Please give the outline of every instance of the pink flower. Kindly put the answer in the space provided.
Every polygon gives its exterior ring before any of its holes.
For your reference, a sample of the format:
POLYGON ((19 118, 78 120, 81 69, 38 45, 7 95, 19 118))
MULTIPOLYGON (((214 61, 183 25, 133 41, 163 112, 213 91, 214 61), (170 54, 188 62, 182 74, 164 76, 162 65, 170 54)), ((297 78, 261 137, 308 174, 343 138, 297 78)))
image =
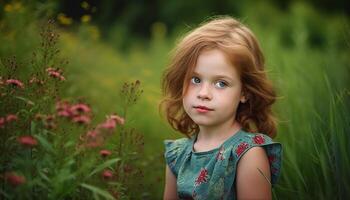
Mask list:
POLYGON ((98 128, 106 129, 108 130, 112 130, 116 128, 116 122, 113 120, 109 119, 108 118, 105 122, 99 125, 98 124, 98 128))
POLYGON ((253 142, 256 144, 261 144, 265 143, 265 140, 263 136, 261 135, 257 135, 253 137, 253 142))
POLYGON ((102 174, 103 178, 106 179, 111 179, 113 176, 113 172, 110 170, 104 170, 102 174))
POLYGON ((25 177, 23 176, 18 175, 14 172, 6 172, 4 177, 5 177, 6 182, 10 183, 13 186, 18 186, 24 184, 26 181, 25 177))
POLYGON ((91 111, 90 107, 88 105, 81 103, 71 106, 70 110, 72 111, 70 112, 77 113, 87 113, 91 111))
POLYGON ((88 105, 81 103, 76 104, 74 105, 70 105, 68 101, 59 101, 56 103, 56 107, 57 115, 61 117, 64 117, 72 119, 73 122, 83 124, 89 124, 91 120, 89 114, 91 111, 90 107, 88 105), (83 113, 87 113, 89 115, 82 115, 83 113))
POLYGON ((111 153, 109 150, 108 150, 102 150, 101 149, 100 154, 102 157, 106 157, 112 154, 111 153))
POLYGON ((24 88, 24 84, 20 81, 16 79, 9 79, 7 80, 6 81, 7 86, 8 85, 12 85, 18 87, 22 89, 24 88))
POLYGON ((6 117, 6 121, 9 123, 13 121, 19 120, 18 119, 17 115, 13 114, 8 114, 6 117))
POLYGON ((56 78, 62 81, 66 80, 65 79, 59 72, 55 71, 50 71, 48 72, 49 76, 50 76, 54 78, 56 78))
POLYGON ((110 116, 110 120, 111 119, 115 120, 117 124, 124 125, 125 121, 125 119, 115 114, 114 114, 110 116))
POLYGON ((68 101, 59 101, 56 103, 56 107, 57 115, 61 117, 72 118, 73 116, 73 114, 70 109, 71 109, 71 107, 68 101))
POLYGON ((235 151, 237 155, 238 156, 239 156, 247 149, 249 145, 245 142, 243 142, 239 144, 235 151))
POLYGON ((114 130, 115 129, 117 124, 119 124, 123 125, 125 121, 123 118, 117 115, 111 115, 109 116, 105 116, 107 117, 106 121, 96 127, 99 128, 110 130, 114 130))
POLYGON ((83 115, 79 116, 76 116, 71 120, 75 123, 82 124, 86 125, 90 123, 91 120, 90 117, 83 115))
POLYGON ((61 74, 62 73, 61 70, 50 67, 46 69, 46 70, 51 77, 56 78, 62 81, 66 80, 65 79, 61 74))
POLYGON ((59 111, 57 114, 58 116, 63 117, 67 117, 67 118, 71 117, 71 113, 70 112, 66 110, 61 110, 63 111, 59 111))
POLYGON ((31 136, 22 136, 18 138, 18 142, 24 146, 29 147, 33 147, 37 145, 37 140, 31 136))

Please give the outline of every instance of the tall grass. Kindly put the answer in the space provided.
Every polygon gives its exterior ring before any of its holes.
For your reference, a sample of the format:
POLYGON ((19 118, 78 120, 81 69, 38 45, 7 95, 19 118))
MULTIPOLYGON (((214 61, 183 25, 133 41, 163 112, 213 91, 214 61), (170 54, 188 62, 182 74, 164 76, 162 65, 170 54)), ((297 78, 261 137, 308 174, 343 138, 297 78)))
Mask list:
MULTIPOLYGON (((350 163, 347 156, 350 151, 350 138, 348 134, 350 130, 349 117, 349 100, 350 90, 349 85, 350 65, 348 56, 350 52, 348 40, 350 36, 348 28, 349 20, 345 17, 323 16, 304 4, 294 4, 291 8, 289 13, 280 13, 272 8, 264 11, 271 13, 278 13, 279 18, 270 18, 271 25, 265 24, 261 26, 255 24, 253 28, 262 40, 262 45, 266 53, 267 63, 271 78, 273 79, 281 97, 275 108, 276 112, 281 120, 277 140, 282 141, 284 149, 282 175, 279 183, 275 190, 279 199, 345 199, 349 198, 350 175, 348 171, 350 163), (325 40, 314 45, 313 38, 315 34, 325 40), (321 20, 325 26, 319 27, 315 23, 321 20), (289 27, 288 31, 283 31, 285 27, 289 27)), ((263 13, 258 7, 251 20, 259 20, 263 13)))

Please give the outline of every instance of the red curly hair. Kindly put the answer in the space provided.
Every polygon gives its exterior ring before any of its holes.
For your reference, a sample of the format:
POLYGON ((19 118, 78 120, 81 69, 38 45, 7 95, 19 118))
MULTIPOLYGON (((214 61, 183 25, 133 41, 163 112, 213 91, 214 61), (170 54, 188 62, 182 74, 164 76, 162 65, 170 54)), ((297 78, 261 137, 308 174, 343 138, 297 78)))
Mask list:
POLYGON ((258 42, 251 30, 237 20, 229 16, 217 17, 201 24, 195 29, 191 31, 179 40, 172 52, 172 56, 169 65, 163 74, 162 81, 162 91, 164 97, 159 105, 159 111, 163 110, 170 125, 176 130, 184 134, 189 138, 192 134, 199 131, 199 126, 188 116, 183 107, 182 100, 188 88, 188 84, 195 67, 198 58, 201 52, 212 49, 218 49, 222 51, 239 73, 242 84, 242 90, 247 99, 246 103, 240 103, 237 109, 236 115, 236 119, 241 125, 243 130, 254 133, 262 133, 274 138, 276 134, 277 119, 274 116, 271 107, 277 98, 271 81, 267 78, 267 74, 265 70, 264 57, 258 42))

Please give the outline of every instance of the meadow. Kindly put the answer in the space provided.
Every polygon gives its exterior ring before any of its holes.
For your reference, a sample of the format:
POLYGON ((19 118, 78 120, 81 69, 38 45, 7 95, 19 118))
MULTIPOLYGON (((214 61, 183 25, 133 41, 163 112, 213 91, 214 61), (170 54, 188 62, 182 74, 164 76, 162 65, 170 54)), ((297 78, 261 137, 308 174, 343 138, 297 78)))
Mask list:
MULTIPOLYGON (((180 36, 191 28, 184 25, 169 33, 166 24, 157 21, 150 29, 151 37, 146 43, 136 39, 128 44, 128 48, 117 47, 110 43, 117 43, 127 37, 118 26, 113 27, 115 35, 106 41, 97 26, 87 20, 68 26, 62 18, 57 18, 48 33, 54 33, 54 44, 50 43, 50 34, 43 38, 40 31, 47 30, 46 9, 40 10, 29 5, 13 3, 1 6, 4 11, 0 20, 1 93, 0 108, 0 117, 6 121, 9 114, 14 114, 17 118, 0 125, 1 138, 0 197, 6 199, 26 199, 30 198, 49 199, 65 198, 80 199, 162 199, 165 169, 163 140, 180 138, 184 136, 172 130, 157 108, 162 97, 160 81, 162 73, 168 63, 171 50, 180 36), (48 116, 56 111, 58 116, 56 97, 66 100, 70 106, 83 104, 89 107, 89 122, 81 126, 61 118, 54 123, 59 126, 51 130, 45 117, 42 125, 35 117, 39 112, 48 116), (112 126, 113 134, 104 136, 105 146, 80 150, 76 148, 82 144, 79 138, 82 134, 108 125, 112 126), (36 72, 47 84, 27 89, 26 84, 36 72), (24 90, 20 90, 20 86, 9 85, 7 81, 16 77, 24 83, 24 90), (47 41, 50 58, 46 60, 42 41, 47 41), (64 80, 49 80, 57 73, 64 76, 64 80), (27 135, 33 136, 28 144, 19 138, 27 135), (33 52, 37 52, 36 64, 32 64, 33 52), (117 120, 116 116, 125 118, 125 123, 117 120), (28 101, 36 103, 33 107, 27 106, 28 101), (48 70, 52 64, 60 69, 48 70), (35 93, 41 88, 44 93, 35 93), (130 99, 136 98, 135 105, 130 99)), ((285 12, 272 6, 257 3, 254 8, 244 8, 241 20, 251 28, 260 41, 265 56, 268 73, 275 85, 279 98, 273 109, 279 119, 278 134, 274 140, 281 142, 284 150, 281 176, 277 185, 273 189, 274 199, 348 199, 350 195, 350 135, 350 28, 349 17, 342 15, 329 15, 319 12, 307 4, 295 3, 285 12)))

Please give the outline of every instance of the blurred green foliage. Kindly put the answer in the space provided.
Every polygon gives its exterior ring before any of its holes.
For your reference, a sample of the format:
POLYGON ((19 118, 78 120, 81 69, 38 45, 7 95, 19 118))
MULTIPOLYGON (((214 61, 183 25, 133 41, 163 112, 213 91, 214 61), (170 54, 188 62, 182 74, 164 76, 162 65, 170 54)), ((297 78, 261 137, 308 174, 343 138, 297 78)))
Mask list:
MULTIPOLYGON (((45 4, 34 0, 32 5, 33 15, 22 16, 1 13, 0 57, 16 54, 21 59, 34 45, 37 20, 47 12, 39 9, 53 10, 50 16, 57 18, 61 31, 60 47, 62 54, 70 60, 70 64, 66 67, 68 87, 65 88, 65 95, 89 98, 91 104, 96 105, 96 119, 103 119, 103 114, 111 110, 117 110, 121 101, 117 94, 117 89, 124 81, 139 80, 143 83, 144 95, 139 104, 130 111, 131 125, 145 134, 145 155, 142 161, 144 168, 146 185, 143 190, 150 195, 148 199, 160 199, 163 194, 165 166, 163 155, 164 149, 162 140, 166 139, 184 137, 171 129, 158 113, 158 104, 161 97, 160 84, 161 74, 169 60, 169 53, 178 38, 202 21, 215 14, 228 14, 238 18, 253 30, 259 40, 266 58, 267 69, 282 99, 278 101, 274 108, 281 121, 278 128, 278 135, 275 139, 283 144, 285 152, 280 180, 274 191, 278 199, 349 199, 350 183, 350 162, 348 156, 350 152, 350 117, 349 113, 350 107, 349 91, 350 81, 350 26, 348 12, 344 2, 339 0, 332 5, 325 1, 321 3, 312 0, 310 4, 297 1, 250 1, 238 2, 220 1, 206 4, 198 1, 183 1, 158 3, 111 1, 100 3, 90 2, 88 8, 79 1, 75 7, 66 2, 61 3, 53 2, 45 4), (3 21, 17 22, 4 27, 3 21), (333 12, 325 12, 329 7, 333 12)), ((5 4, 0 8, 5 10, 5 4)))

